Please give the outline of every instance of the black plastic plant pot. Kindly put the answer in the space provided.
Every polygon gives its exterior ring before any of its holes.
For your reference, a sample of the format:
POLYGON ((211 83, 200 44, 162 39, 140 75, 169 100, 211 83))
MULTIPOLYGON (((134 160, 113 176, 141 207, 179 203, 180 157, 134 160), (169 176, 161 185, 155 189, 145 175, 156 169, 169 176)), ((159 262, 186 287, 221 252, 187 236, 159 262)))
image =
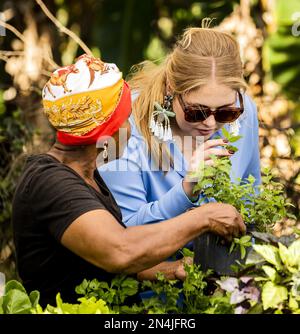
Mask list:
MULTIPOLYGON (((210 269, 214 270, 218 275, 225 275, 236 276, 236 272, 230 267, 233 265, 237 265, 237 260, 242 264, 244 264, 247 258, 248 254, 252 247, 247 247, 246 252, 246 256, 241 260, 241 253, 239 247, 230 253, 230 243, 223 243, 221 237, 212 233, 206 233, 201 235, 194 240, 194 263, 201 266, 199 267, 204 271, 210 269)), ((247 226, 247 232, 251 232, 255 229, 251 223, 251 226, 247 226)))

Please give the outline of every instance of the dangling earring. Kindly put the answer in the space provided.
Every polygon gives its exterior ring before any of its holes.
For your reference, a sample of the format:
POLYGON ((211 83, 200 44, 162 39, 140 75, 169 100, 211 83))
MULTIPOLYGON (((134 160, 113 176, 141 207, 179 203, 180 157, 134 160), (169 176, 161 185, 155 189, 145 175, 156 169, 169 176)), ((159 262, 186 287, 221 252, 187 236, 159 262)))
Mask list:
POLYGON ((103 155, 103 159, 104 163, 107 163, 108 161, 108 143, 106 140, 103 145, 104 146, 103 155))
MULTIPOLYGON (((235 121, 229 124, 229 130, 232 135, 237 136, 239 135, 239 131, 241 126, 240 123, 239 119, 236 119, 235 121)), ((243 92, 239 92, 240 94, 243 92)))
POLYGON ((172 139, 172 132, 170 126, 170 122, 169 117, 175 117, 176 114, 172 111, 173 95, 168 94, 164 96, 164 102, 163 106, 157 102, 155 100, 154 105, 155 108, 151 116, 149 127, 152 132, 158 139, 163 141, 167 141, 172 139))
POLYGON ((238 119, 233 122, 229 124, 230 130, 229 128, 230 133, 234 136, 238 136, 239 134, 239 130, 241 126, 239 121, 238 119))

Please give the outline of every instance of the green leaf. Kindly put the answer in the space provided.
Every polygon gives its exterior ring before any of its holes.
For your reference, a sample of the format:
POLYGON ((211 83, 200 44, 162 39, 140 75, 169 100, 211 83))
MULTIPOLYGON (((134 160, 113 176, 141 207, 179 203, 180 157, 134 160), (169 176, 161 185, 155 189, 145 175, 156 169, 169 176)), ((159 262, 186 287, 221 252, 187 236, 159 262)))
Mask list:
POLYGON ((254 184, 256 180, 256 178, 252 175, 251 174, 248 178, 248 182, 251 184, 254 184))
POLYGON ((100 298, 97 302, 95 297, 93 297, 89 299, 83 298, 79 298, 79 300, 81 303, 78 307, 78 314, 106 314, 111 313, 109 309, 106 305, 105 301, 104 301, 101 299, 100 298))
POLYGON ((6 294, 11 290, 16 289, 14 290, 18 290, 25 293, 26 294, 27 294, 26 290, 21 283, 15 280, 11 280, 7 282, 5 286, 5 294, 6 294))
POLYGON ((81 295, 85 295, 86 293, 87 288, 88 288, 89 283, 85 278, 80 285, 76 286, 75 291, 77 294, 81 295))
POLYGON ((257 282, 265 281, 269 281, 269 279, 264 277, 256 277, 253 279, 257 282))
POLYGON ((246 250, 244 246, 240 245, 241 259, 244 259, 246 255, 246 250))
POLYGON ((230 138, 230 142, 232 143, 237 141, 243 137, 239 135, 240 136, 234 136, 230 138))
POLYGON ((53 313, 62 314, 77 314, 78 312, 78 304, 75 304, 63 303, 60 293, 58 293, 56 297, 56 299, 57 307, 52 310, 53 313))
POLYGON ((288 296, 288 292, 286 288, 287 287, 275 285, 274 283, 269 281, 270 282, 265 283, 262 289, 262 297, 263 307, 265 311, 269 308, 277 308, 279 304, 287 300, 288 296))
POLYGON ((240 238, 240 243, 242 244, 246 244, 250 242, 251 240, 251 236, 250 235, 246 235, 240 238))
MULTIPOLYGON (((35 308, 31 310, 31 313, 36 314, 46 314, 47 312, 47 307, 45 310, 45 312, 44 312, 42 307, 38 304, 35 308)), ((49 304, 48 307, 50 306, 49 304)))
POLYGON ((187 248, 183 248, 181 252, 184 257, 192 257, 193 259, 194 255, 194 252, 187 248))
POLYGON ((19 290, 15 289, 10 289, 7 294, 6 293, 3 297, 3 303, 2 307, 4 312, 4 314, 29 314, 32 307, 31 301, 30 300, 27 294, 19 290))
POLYGON ((298 239, 291 244, 288 249, 289 258, 288 258, 290 266, 297 266, 300 270, 300 239, 298 239))
POLYGON ((223 134, 225 138, 229 140, 231 136, 230 134, 224 126, 222 129, 222 134, 223 134))
POLYGON ((243 218, 244 217, 248 215, 248 213, 243 204, 241 204, 240 210, 239 210, 243 218))
MULTIPOLYGON (((89 284, 89 288, 93 290, 95 290, 99 289, 100 285, 99 281, 97 279, 93 279, 89 284)), ((104 287, 102 286, 101 286, 102 288, 104 287)))
POLYGON ((288 248, 279 242, 278 244, 279 246, 279 253, 283 263, 285 264, 288 269, 293 272, 297 269, 295 268, 300 268, 300 239, 295 241, 288 248))
POLYGON ((280 269, 282 266, 279 255, 279 252, 277 248, 271 245, 253 245, 254 250, 259 254, 268 262, 276 266, 277 269, 280 269))
POLYGON ((232 241, 229 252, 229 254, 231 254, 235 247, 236 243, 233 241, 232 241))
POLYGON ((59 292, 56 296, 56 302, 59 315, 60 314, 64 313, 63 312, 63 305, 62 305, 63 303, 59 292))
POLYGON ((31 292, 29 296, 32 306, 32 307, 36 307, 38 305, 40 297, 40 295, 39 291, 35 290, 31 292))
POLYGON ((219 170, 225 173, 229 174, 230 172, 230 166, 219 166, 218 169, 219 170))
POLYGON ((278 244, 279 248, 279 252, 282 262, 287 266, 289 266, 289 253, 288 248, 279 242, 278 244))
POLYGON ((271 281, 274 282, 279 280, 279 276, 277 272, 274 268, 264 265, 266 266, 262 266, 262 268, 271 281))
POLYGON ((135 279, 130 277, 127 277, 122 283, 122 292, 124 295, 125 296, 131 296, 135 295, 138 291, 139 282, 135 279))

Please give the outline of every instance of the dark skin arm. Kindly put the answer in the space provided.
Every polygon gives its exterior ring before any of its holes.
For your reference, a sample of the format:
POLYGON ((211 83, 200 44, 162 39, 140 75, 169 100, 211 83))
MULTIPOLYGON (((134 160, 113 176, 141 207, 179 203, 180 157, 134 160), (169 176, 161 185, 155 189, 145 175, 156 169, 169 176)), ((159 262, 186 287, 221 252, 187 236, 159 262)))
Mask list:
POLYGON ((78 218, 67 228, 62 237, 61 242, 64 246, 87 261, 109 272, 133 274, 155 266, 163 261, 200 234, 209 231, 219 234, 229 240, 233 237, 245 232, 245 226, 240 215, 232 206, 226 204, 210 203, 159 224, 152 224, 125 228, 121 226, 109 212, 105 210, 96 210, 88 212, 78 218))

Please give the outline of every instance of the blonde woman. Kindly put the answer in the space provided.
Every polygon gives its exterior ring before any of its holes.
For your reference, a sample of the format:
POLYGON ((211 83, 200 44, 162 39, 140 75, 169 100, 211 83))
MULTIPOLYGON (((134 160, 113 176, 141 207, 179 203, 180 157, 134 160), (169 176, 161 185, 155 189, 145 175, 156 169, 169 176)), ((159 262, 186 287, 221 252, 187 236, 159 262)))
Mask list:
POLYGON ((207 165, 212 164, 211 153, 220 156, 229 156, 232 162, 232 183, 239 177, 243 180, 251 174, 256 178, 256 184, 260 184, 260 165, 258 139, 258 124, 256 107, 252 100, 245 94, 246 86, 243 77, 243 69, 238 45, 234 38, 228 34, 209 28, 188 28, 178 41, 171 52, 159 66, 147 61, 142 63, 132 75, 129 83, 133 92, 133 113, 130 118, 131 130, 132 134, 127 147, 122 157, 99 168, 101 175, 110 188, 122 212, 124 223, 128 226, 134 226, 160 222, 174 217, 199 204, 199 197, 191 192, 195 184, 189 177, 189 171, 193 171, 199 165, 199 156, 207 165), (232 132, 238 133, 243 137, 236 144, 238 152, 227 151, 224 147, 227 140, 213 138, 222 136, 221 131, 222 126, 232 132), (190 150, 181 145, 187 137, 191 140, 190 150), (202 144, 196 145, 199 137, 205 140, 202 144))

